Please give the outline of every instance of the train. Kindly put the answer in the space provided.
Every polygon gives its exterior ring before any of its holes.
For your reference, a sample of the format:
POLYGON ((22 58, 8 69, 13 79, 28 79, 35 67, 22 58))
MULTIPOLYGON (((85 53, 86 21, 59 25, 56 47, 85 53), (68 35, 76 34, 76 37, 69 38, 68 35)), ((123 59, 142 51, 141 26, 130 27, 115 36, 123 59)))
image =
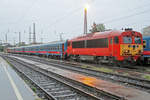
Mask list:
POLYGON ((10 53, 24 54, 35 55, 39 55, 37 56, 43 55, 51 58, 68 59, 72 59, 78 61, 85 60, 89 60, 99 64, 105 63, 112 64, 116 64, 118 65, 123 64, 121 65, 133 64, 139 60, 137 59, 140 59, 143 52, 143 38, 141 33, 131 30, 126 30, 122 31, 116 30, 111 30, 109 31, 101 32, 97 32, 85 34, 81 36, 76 37, 65 41, 58 41, 44 44, 25 46, 19 47, 7 48, 7 52, 10 53))
POLYGON ((143 47, 144 49, 142 59, 143 64, 147 65, 150 64, 150 36, 144 36, 143 39, 143 47))
POLYGON ((67 47, 67 41, 56 41, 52 42, 44 44, 31 45, 27 46, 16 47, 10 48, 5 49, 8 50, 5 52, 9 53, 22 54, 33 55, 42 56, 46 56, 51 58, 55 58, 62 59, 64 58, 64 52, 66 51, 67 47))

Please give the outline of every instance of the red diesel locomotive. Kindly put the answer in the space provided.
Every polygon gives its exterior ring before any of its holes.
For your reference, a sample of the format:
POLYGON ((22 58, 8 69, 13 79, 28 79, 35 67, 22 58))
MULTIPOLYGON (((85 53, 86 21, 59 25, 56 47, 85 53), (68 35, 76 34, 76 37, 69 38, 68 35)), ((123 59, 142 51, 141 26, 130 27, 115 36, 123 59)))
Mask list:
POLYGON ((143 51, 143 45, 142 34, 138 32, 130 30, 120 31, 116 31, 112 30, 114 31, 98 32, 94 33, 90 33, 86 35, 74 38, 70 40, 68 40, 68 45, 66 54, 67 56, 77 60, 93 60, 97 63, 107 63, 111 64, 116 63, 121 63, 125 64, 128 63, 132 63, 136 62, 141 55, 143 51))

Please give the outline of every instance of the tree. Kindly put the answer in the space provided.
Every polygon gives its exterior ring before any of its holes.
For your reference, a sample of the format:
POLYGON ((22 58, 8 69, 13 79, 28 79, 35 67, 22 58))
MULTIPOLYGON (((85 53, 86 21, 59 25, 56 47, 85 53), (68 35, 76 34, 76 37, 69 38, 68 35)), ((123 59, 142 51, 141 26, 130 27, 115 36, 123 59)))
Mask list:
POLYGON ((105 31, 105 27, 104 24, 97 24, 94 22, 92 26, 91 25, 92 29, 90 29, 90 32, 94 33, 95 32, 101 32, 105 31))

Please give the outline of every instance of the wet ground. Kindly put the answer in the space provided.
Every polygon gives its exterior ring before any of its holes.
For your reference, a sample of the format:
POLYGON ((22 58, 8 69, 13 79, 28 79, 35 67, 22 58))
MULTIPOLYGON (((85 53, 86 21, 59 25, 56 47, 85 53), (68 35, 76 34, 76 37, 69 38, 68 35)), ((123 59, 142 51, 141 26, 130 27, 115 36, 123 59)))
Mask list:
POLYGON ((36 96, 25 83, 15 72, 10 66, 7 62, 0 57, 0 100, 35 100, 36 96))
POLYGON ((93 77, 87 76, 80 74, 65 70, 54 67, 49 65, 43 64, 33 61, 18 57, 12 56, 13 57, 23 61, 30 64, 36 65, 36 66, 49 71, 60 75, 64 77, 66 77, 70 79, 75 80, 82 83, 98 89, 109 93, 112 94, 122 97, 126 98, 128 100, 149 100, 150 96, 150 94, 143 91, 137 90, 138 89, 129 88, 119 85, 111 83, 112 82, 107 82, 103 80, 97 79, 93 77))

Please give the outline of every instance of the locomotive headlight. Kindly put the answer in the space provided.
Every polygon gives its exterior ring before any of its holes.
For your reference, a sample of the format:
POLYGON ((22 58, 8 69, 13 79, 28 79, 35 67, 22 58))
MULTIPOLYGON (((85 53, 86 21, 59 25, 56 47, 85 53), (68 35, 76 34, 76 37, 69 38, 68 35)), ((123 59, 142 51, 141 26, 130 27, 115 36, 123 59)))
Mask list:
POLYGON ((142 47, 141 52, 143 52, 143 48, 142 47))
POLYGON ((125 50, 125 53, 128 53, 129 50, 125 50))
POLYGON ((131 46, 132 45, 128 45, 129 49, 131 46))

